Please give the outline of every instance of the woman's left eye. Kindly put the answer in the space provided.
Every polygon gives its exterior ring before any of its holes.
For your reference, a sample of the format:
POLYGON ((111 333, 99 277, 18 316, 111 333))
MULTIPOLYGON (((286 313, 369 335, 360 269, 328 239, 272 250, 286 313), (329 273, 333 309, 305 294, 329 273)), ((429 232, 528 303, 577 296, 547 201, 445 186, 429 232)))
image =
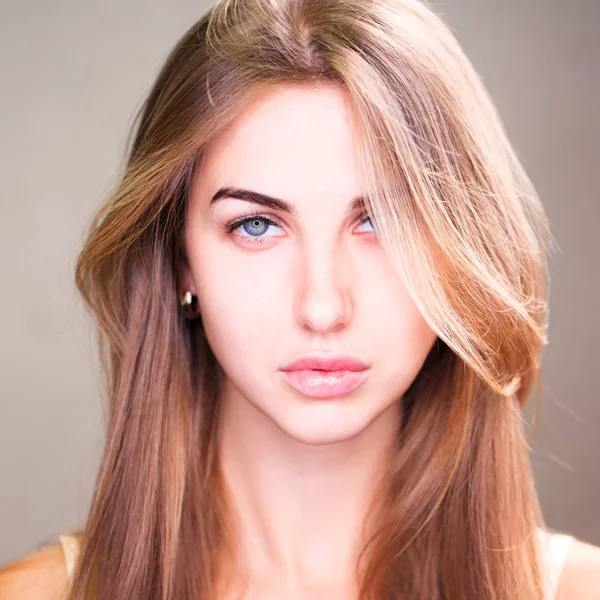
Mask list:
POLYGON ((364 217, 361 222, 361 225, 367 222, 368 222, 371 224, 372 230, 364 233, 371 233, 375 232, 375 230, 370 217, 366 215, 363 215, 364 217))

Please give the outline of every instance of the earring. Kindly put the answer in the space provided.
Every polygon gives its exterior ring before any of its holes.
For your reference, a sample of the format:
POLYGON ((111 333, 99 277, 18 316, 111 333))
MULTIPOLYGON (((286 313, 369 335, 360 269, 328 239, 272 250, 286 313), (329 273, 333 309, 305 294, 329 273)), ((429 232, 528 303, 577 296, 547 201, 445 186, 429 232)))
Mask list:
POLYGON ((179 296, 180 303, 184 317, 191 320, 199 316, 200 314, 197 295, 193 294, 188 290, 179 296))

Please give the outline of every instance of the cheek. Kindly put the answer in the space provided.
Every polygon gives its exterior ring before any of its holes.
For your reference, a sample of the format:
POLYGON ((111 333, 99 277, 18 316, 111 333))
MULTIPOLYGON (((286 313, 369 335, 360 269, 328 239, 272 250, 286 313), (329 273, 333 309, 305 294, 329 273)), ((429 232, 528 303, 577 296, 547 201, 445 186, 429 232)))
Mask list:
POLYGON ((381 256, 374 268, 368 270, 368 279, 363 287, 364 292, 362 304, 367 307, 371 344, 383 366, 392 377, 393 371, 397 377, 411 380, 418 372, 438 336, 429 326, 415 304, 404 283, 381 256))
POLYGON ((272 348, 275 341, 276 332, 283 330, 277 324, 282 313, 284 280, 281 273, 273 273, 273 264, 258 257, 244 257, 237 248, 234 252, 206 239, 207 244, 196 246, 189 257, 207 339, 217 358, 223 366, 255 357, 264 349, 272 348))

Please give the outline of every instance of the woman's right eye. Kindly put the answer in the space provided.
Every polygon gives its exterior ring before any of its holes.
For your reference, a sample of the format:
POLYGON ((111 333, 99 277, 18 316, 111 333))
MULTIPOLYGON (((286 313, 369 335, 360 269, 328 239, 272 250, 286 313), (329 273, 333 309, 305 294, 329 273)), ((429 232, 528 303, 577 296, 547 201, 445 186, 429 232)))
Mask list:
POLYGON ((234 236, 250 243, 263 243, 263 241, 280 235, 276 233, 272 235, 264 235, 273 228, 281 229, 281 224, 272 219, 260 214, 255 214, 234 221, 225 225, 225 230, 227 234, 234 236))

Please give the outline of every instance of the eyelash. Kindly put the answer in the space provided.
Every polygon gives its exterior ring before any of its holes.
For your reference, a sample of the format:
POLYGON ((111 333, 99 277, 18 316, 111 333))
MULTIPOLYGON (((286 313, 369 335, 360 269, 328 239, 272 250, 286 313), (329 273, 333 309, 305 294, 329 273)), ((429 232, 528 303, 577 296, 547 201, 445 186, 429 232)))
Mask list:
MULTIPOLYGON (((227 234, 231 235, 236 229, 244 224, 253 220, 258 219, 269 225, 273 225, 282 228, 283 224, 277 219, 273 217, 268 217, 260 213, 255 213, 245 217, 226 223, 223 228, 227 234)), ((361 224, 370 218, 367 212, 363 212, 357 219, 361 224)), ((265 239, 261 237, 255 237, 256 240, 265 239)), ((371 234, 375 232, 367 232, 371 234)))

